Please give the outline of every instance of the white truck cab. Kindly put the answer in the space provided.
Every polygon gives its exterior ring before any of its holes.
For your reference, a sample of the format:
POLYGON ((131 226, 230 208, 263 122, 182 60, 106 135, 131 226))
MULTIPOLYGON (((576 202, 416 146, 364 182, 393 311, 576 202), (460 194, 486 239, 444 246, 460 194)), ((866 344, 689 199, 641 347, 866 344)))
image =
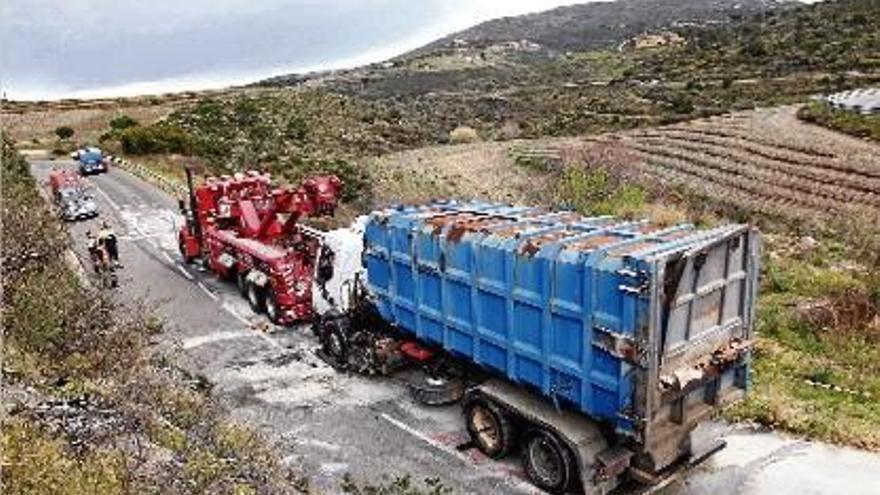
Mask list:
POLYGON ((313 306, 316 316, 322 317, 347 313, 353 303, 353 295, 359 284, 364 282, 365 270, 362 264, 362 254, 364 246, 363 235, 368 216, 360 216, 348 227, 323 233, 312 289, 313 306))

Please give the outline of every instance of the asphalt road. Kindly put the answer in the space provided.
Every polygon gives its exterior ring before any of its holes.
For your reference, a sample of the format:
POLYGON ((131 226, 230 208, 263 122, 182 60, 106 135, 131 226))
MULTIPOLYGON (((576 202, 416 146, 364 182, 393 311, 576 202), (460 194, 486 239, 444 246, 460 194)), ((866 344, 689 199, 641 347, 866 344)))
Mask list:
MULTIPOLYGON (((85 230, 98 230, 101 221, 109 221, 120 237, 121 272, 117 298, 132 311, 153 311, 165 319, 167 331, 158 344, 178 351, 183 364, 211 380, 217 397, 227 405, 234 417, 262 430, 282 453, 284 462, 311 478, 311 486, 330 493, 340 492, 339 483, 347 472, 360 481, 377 482, 386 476, 410 475, 414 480, 437 478, 457 493, 542 493, 527 483, 516 458, 493 462, 473 450, 460 452, 455 448, 467 439, 458 406, 430 408, 414 404, 400 378, 368 378, 337 373, 312 353, 318 345, 307 328, 275 328, 264 317, 253 314, 232 283, 221 281, 191 265, 182 265, 176 244, 176 230, 180 222, 175 199, 122 170, 112 169, 109 173, 89 178, 101 211, 100 219, 69 225, 78 255, 85 260, 85 230)), ((880 494, 880 455, 801 440, 740 426, 711 423, 702 428, 699 437, 705 440, 724 436, 729 447, 660 492, 666 494, 880 494)), ((44 182, 52 166, 74 167, 72 162, 35 162, 32 167, 35 177, 44 182)))

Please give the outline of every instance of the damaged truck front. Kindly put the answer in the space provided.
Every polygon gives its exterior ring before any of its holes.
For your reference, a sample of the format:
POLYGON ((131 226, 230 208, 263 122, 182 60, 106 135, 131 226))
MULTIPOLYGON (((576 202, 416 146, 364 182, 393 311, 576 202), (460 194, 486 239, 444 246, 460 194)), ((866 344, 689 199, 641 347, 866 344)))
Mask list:
POLYGON ((729 225, 701 231, 690 225, 667 226, 496 204, 441 202, 375 211, 349 245, 363 252, 364 268, 348 275, 351 288, 363 280, 362 300, 374 317, 365 325, 351 315, 351 304, 321 319, 326 334, 361 336, 346 344, 353 348, 381 341, 385 350, 392 335, 411 356, 413 343, 427 350, 423 354, 459 362, 467 388, 462 398, 464 417, 474 445, 490 457, 501 458, 518 450, 527 476, 539 487, 557 493, 579 486, 586 493, 605 493, 626 482, 656 484, 706 457, 707 452, 692 452, 690 437, 694 428, 720 406, 742 397, 747 387, 760 247, 759 233, 745 225, 729 225), (382 333, 383 339, 363 339, 363 333, 382 333), (339 333, 340 325, 356 328, 339 333))

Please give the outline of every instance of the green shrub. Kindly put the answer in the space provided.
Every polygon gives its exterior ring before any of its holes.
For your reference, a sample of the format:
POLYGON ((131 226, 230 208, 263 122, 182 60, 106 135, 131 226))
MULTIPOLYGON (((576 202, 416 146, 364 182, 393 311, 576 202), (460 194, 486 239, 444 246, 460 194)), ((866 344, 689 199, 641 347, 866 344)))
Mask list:
POLYGON ((55 129, 55 134, 62 140, 67 140, 71 138, 75 133, 73 128, 69 126, 60 126, 55 129))
POLYGON ((671 110, 677 114, 689 114, 695 111, 694 104, 688 96, 684 94, 677 94, 672 97, 668 103, 671 110))
POLYGON ((639 186, 619 182, 606 169, 570 169, 562 176, 557 189, 557 201, 568 207, 585 214, 592 215, 604 215, 609 214, 627 217, 633 217, 644 213, 645 204, 648 194, 639 186))
POLYGON ((18 418, 4 420, 2 436, 3 468, 2 473, 2 484, 5 495, 77 495, 100 494, 110 495, 127 493, 123 454, 115 450, 98 450, 84 456, 76 456, 61 439, 55 438, 31 422, 18 418))
POLYGON ((113 119, 109 123, 110 128, 114 130, 123 130, 139 125, 137 121, 131 117, 127 115, 122 115, 113 119))
POLYGON ((294 115, 287 122, 285 130, 285 134, 289 139, 300 142, 305 141, 308 135, 308 124, 300 115, 294 115))
POLYGON ((193 149, 192 138, 185 130, 178 126, 165 123, 161 123, 149 126, 136 126, 125 129, 120 135, 120 140, 123 150, 127 153, 138 155, 143 154, 171 153, 190 154, 193 149))

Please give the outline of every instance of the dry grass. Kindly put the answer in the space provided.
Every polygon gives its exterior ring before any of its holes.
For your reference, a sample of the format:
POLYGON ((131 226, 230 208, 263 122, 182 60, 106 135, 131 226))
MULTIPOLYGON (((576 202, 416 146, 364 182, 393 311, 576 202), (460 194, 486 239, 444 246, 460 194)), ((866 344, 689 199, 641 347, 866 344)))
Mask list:
POLYGON ((436 198, 478 199, 501 202, 521 202, 543 203, 539 199, 540 193, 548 188, 546 175, 536 173, 516 166, 510 152, 511 147, 516 146, 516 142, 504 143, 490 142, 445 146, 437 146, 387 155, 369 162, 368 167, 374 179, 375 200, 380 204, 418 202, 436 198))
POLYGON ((157 105, 152 105, 106 108, 92 108, 61 110, 43 110, 31 111, 19 114, 7 113, 2 114, 3 129, 23 146, 51 146, 57 139, 53 131, 60 126, 69 126, 76 130, 72 140, 81 143, 97 143, 100 135, 108 130, 110 120, 123 115, 127 115, 144 124, 155 122, 166 116, 175 108, 174 104, 164 103, 157 105), (40 142, 34 143, 34 138, 40 142))
POLYGON ((463 144, 472 143, 480 141, 480 137, 476 130, 470 127, 460 126, 451 131, 449 137, 451 144, 463 144))

